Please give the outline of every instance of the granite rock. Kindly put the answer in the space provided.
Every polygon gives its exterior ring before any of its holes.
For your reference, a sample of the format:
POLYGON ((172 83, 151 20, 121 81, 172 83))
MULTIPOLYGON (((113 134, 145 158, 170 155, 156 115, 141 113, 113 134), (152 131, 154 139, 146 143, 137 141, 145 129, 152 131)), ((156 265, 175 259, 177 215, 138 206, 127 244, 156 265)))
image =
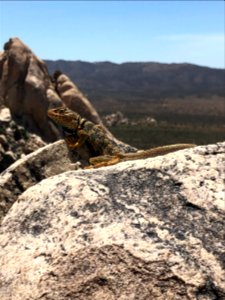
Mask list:
POLYGON ((34 54, 31 49, 27 46, 18 38, 11 38, 4 46, 4 52, 0 53, 0 105, 4 105, 9 108, 14 121, 22 126, 29 131, 38 134, 45 142, 52 142, 58 140, 63 136, 60 128, 49 119, 47 115, 47 109, 64 105, 79 113, 83 117, 95 123, 102 125, 109 138, 114 140, 125 152, 130 151, 136 151, 134 148, 116 139, 107 129, 103 124, 97 112, 91 103, 70 79, 69 77, 57 70, 51 78, 45 63, 34 54))
POLYGON ((28 130, 39 135, 46 141, 53 141, 58 138, 57 131, 53 130, 49 123, 46 113, 50 103, 45 91, 49 88, 54 89, 45 63, 38 58, 19 38, 11 38, 4 46, 4 51, 0 58, 0 96, 3 100, 4 105, 9 108, 13 118, 17 123, 24 126, 28 130))
POLYGON ((80 299, 91 300, 104 299, 108 300, 187 299, 198 300, 225 299, 225 204, 224 171, 225 143, 193 148, 150 159, 125 162, 109 167, 91 170, 68 171, 46 179, 27 189, 14 203, 3 220, 0 232, 0 300, 6 300, 54 300, 80 299))
POLYGON ((5 107, 1 107, 0 110, 0 172, 4 171, 8 167, 18 159, 46 145, 44 141, 38 136, 27 131, 23 126, 19 125, 12 120, 11 115, 9 109, 5 107))
POLYGON ((77 163, 72 164, 68 152, 65 142, 62 140, 54 143, 41 148, 33 152, 28 155, 22 157, 12 164, 4 171, 0 175, 0 222, 3 216, 5 216, 10 208, 20 195, 28 188, 36 184, 42 180, 49 177, 71 169, 77 169, 78 167, 77 163))

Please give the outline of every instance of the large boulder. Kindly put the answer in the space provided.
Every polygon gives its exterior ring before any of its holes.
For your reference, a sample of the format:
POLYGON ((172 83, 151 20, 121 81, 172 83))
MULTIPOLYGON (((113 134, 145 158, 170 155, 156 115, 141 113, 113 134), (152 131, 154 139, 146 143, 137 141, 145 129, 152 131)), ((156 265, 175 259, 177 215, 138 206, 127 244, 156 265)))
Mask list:
POLYGON ((48 178, 29 188, 17 199, 3 220, 0 232, 0 300, 6 300, 70 300, 74 299, 97 300, 165 299, 169 300, 202 299, 225 299, 225 218, 224 179, 225 169, 224 164, 225 142, 214 145, 198 147, 151 159, 125 162, 109 167, 92 170, 70 171, 48 178))
POLYGON ((27 129, 37 134, 47 141, 55 141, 59 136, 57 130, 53 130, 49 124, 49 121, 46 113, 50 103, 46 93, 48 88, 53 88, 49 74, 46 65, 21 41, 17 38, 11 38, 4 46, 4 52, 1 56, 0 61, 0 92, 5 105, 10 109, 13 119, 18 123, 23 125, 27 129))
POLYGON ((36 184, 42 180, 49 177, 66 171, 70 169, 74 169, 78 168, 77 164, 71 164, 71 160, 74 158, 68 156, 68 151, 66 145, 64 141, 58 141, 54 143, 41 148, 27 155, 20 158, 3 172, 0 175, 0 221, 6 214, 18 197, 20 195, 27 189, 32 186, 36 184))

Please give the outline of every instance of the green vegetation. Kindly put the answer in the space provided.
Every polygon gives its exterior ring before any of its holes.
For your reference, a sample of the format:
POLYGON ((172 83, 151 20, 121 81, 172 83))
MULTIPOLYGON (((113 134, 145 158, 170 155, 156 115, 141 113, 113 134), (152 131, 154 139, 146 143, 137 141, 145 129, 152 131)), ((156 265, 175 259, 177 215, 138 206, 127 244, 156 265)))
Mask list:
POLYGON ((146 126, 126 126, 122 125, 114 127, 109 128, 114 135, 121 140, 127 143, 140 149, 145 149, 162 145, 172 144, 179 143, 194 143, 198 145, 209 144, 219 142, 225 140, 225 127, 215 126, 208 127, 208 126, 181 125, 176 125, 160 124, 154 127, 146 126))
MULTIPOLYGON (((169 99, 150 101, 141 101, 131 102, 125 106, 123 102, 117 105, 117 109, 122 111, 124 115, 128 118, 130 122, 135 122, 144 124, 144 125, 126 126, 119 126, 110 128, 113 134, 123 141, 136 147, 142 149, 168 144, 181 143, 194 143, 198 145, 215 143, 225 140, 225 101, 224 97, 215 96, 211 96, 207 98, 201 97, 184 97, 180 99, 175 98, 169 99), (147 117, 151 117, 157 120, 157 125, 154 127, 146 125, 144 121, 147 117)), ((103 106, 100 108, 103 110, 103 106)))

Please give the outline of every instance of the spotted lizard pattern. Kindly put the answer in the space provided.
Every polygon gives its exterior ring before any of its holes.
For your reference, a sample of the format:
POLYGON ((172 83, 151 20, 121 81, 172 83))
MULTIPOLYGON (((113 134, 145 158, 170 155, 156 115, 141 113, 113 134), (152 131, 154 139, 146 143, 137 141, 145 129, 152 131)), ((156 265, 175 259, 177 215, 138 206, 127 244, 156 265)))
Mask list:
POLYGON ((92 154, 88 161, 90 165, 85 168, 95 168, 112 165, 124 161, 142 159, 150 157, 154 157, 177 151, 183 149, 190 148, 196 146, 193 144, 178 144, 163 146, 158 147, 146 150, 139 151, 135 153, 124 153, 113 140, 109 139, 104 129, 99 125, 93 123, 83 118, 77 113, 64 106, 62 107, 49 109, 48 114, 49 118, 62 127, 64 138, 66 142, 69 149, 74 150, 79 149, 84 143, 88 143, 92 148, 92 154))

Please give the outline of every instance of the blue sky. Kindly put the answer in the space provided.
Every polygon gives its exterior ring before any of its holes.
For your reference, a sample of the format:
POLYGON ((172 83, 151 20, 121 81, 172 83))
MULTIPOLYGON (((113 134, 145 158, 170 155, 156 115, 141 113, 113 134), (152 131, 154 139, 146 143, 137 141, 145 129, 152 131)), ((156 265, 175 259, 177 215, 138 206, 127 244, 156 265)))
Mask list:
POLYGON ((186 62, 211 67, 224 68, 224 1, 0 1, 0 42, 2 50, 5 42, 11 37, 18 37, 34 51, 36 55, 43 59, 56 59, 93 61, 110 61, 119 63, 130 61, 152 61, 170 63, 179 63, 186 62))

